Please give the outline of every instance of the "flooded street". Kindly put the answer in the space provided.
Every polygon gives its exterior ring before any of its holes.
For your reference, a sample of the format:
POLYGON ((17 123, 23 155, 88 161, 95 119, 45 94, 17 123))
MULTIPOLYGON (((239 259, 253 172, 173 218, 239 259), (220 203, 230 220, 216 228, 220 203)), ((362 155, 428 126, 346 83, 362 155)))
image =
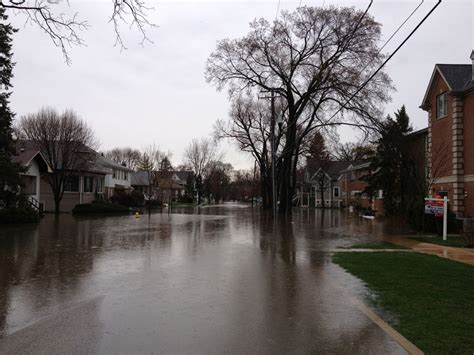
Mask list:
POLYGON ((317 211, 309 209, 295 212, 292 220, 280 220, 276 225, 247 206, 229 204, 196 210, 183 210, 137 218, 131 215, 95 218, 79 218, 64 214, 57 219, 48 214, 38 226, 4 227, 0 230, 0 353, 187 353, 405 353, 403 349, 352 303, 353 296, 360 298, 365 290, 358 281, 331 262, 331 250, 371 239, 359 230, 372 228, 372 222, 352 221, 338 210, 317 211))

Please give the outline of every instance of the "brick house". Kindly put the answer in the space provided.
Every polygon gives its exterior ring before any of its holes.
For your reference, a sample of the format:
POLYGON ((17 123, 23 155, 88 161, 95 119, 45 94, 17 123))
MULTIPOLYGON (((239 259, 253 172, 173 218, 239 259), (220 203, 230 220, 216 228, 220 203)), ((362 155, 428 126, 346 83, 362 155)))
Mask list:
POLYGON ((354 206, 365 209, 371 208, 373 210, 377 212, 377 215, 384 215, 383 202, 383 191, 379 190, 375 196, 368 196, 364 191, 368 185, 367 181, 363 178, 371 174, 370 166, 371 164, 369 160, 364 162, 354 162, 346 169, 341 172, 341 181, 342 193, 345 198, 345 206, 354 206))
POLYGON ((474 217, 474 50, 471 55, 472 64, 436 64, 422 102, 421 108, 428 112, 428 171, 434 182, 432 186, 431 195, 447 195, 450 201, 451 210, 459 217, 474 217))

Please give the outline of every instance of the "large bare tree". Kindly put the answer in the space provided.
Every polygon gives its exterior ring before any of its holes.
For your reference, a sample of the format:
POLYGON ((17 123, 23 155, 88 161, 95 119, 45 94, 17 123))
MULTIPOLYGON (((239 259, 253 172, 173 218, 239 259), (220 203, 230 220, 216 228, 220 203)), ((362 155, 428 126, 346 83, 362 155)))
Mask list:
POLYGON ((134 170, 137 169, 142 157, 142 153, 139 150, 128 147, 124 148, 116 148, 109 150, 105 152, 105 156, 109 159, 115 162, 120 164, 124 164, 128 167, 134 170))
POLYGON ((218 154, 215 142, 210 139, 206 138, 200 139, 193 139, 186 148, 184 154, 184 164, 192 169, 195 175, 198 177, 204 178, 208 168, 211 161, 215 160, 219 160, 218 154))
POLYGON ((69 177, 81 170, 85 169, 95 160, 96 152, 92 149, 96 148, 97 143, 94 137, 92 130, 85 121, 80 118, 77 113, 71 110, 66 110, 61 113, 52 108, 43 108, 36 112, 22 117, 19 124, 19 128, 22 136, 28 140, 40 150, 52 171, 43 176, 45 180, 50 186, 53 194, 55 205, 55 213, 60 213, 60 205, 64 192, 65 183, 69 177))
POLYGON ((232 94, 250 89, 254 91, 267 90, 283 99, 286 122, 284 141, 280 155, 281 164, 279 174, 280 212, 291 212, 291 199, 294 192, 296 172, 301 145, 306 136, 319 127, 327 125, 348 125, 368 129, 376 127, 381 113, 380 105, 389 100, 388 92, 392 85, 389 78, 382 70, 360 90, 360 87, 382 62, 384 57, 378 47, 381 31, 380 25, 369 15, 353 8, 339 7, 301 7, 293 12, 282 12, 281 16, 271 23, 263 19, 252 21, 249 34, 239 39, 225 39, 218 42, 216 50, 209 57, 206 69, 206 80, 221 89, 227 87, 232 94))
MULTIPOLYGON (((222 139, 228 138, 235 141, 240 150, 251 154, 255 160, 259 168, 262 197, 262 203, 265 208, 269 208, 272 202, 271 179, 271 135, 269 123, 270 119, 270 113, 268 101, 257 100, 250 94, 235 95, 232 100, 229 116, 230 120, 217 120, 215 127, 215 138, 222 139)), ((281 134, 275 139, 279 142, 281 134)))
MULTIPOLYGON (((65 0, 0 0, 0 7, 25 15, 27 22, 37 25, 45 34, 49 36, 54 45, 60 48, 67 63, 70 63, 71 59, 68 53, 68 48, 77 45, 85 45, 79 33, 89 27, 86 20, 80 18, 77 12, 71 11, 69 1, 65 0)), ((122 49, 126 48, 122 38, 120 28, 122 24, 134 27, 141 33, 142 37, 141 43, 151 42, 147 34, 147 30, 156 26, 149 20, 147 12, 153 8, 147 6, 143 0, 110 0, 111 6, 111 12, 109 21, 114 27, 116 38, 116 45, 119 45, 122 49)))

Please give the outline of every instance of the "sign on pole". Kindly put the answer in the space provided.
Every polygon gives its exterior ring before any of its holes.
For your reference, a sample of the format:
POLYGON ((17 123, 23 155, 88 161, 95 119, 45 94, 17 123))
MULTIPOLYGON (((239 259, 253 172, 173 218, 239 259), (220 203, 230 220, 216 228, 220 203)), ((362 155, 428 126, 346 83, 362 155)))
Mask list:
POLYGON ((447 223, 448 205, 448 201, 449 201, 447 197, 441 198, 439 195, 435 198, 425 198, 425 214, 433 214, 437 217, 443 217, 443 240, 447 240, 447 223))

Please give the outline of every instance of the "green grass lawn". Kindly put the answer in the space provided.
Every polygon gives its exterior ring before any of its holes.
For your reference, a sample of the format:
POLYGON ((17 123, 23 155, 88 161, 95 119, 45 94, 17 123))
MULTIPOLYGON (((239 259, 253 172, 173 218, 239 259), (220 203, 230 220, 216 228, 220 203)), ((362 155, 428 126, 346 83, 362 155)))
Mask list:
POLYGON ((395 316, 397 320, 387 320, 394 328, 428 354, 474 354, 474 267, 472 266, 425 254, 397 252, 385 253, 344 252, 335 254, 332 258, 334 262, 365 282, 369 288, 376 296, 371 301, 375 306, 389 312, 395 316))
POLYGON ((443 236, 433 235, 415 235, 409 236, 409 238, 417 240, 428 243, 436 244, 440 245, 456 247, 465 247, 466 243, 461 235, 457 235, 455 234, 451 235, 447 234, 447 239, 445 242, 442 237, 443 236))
POLYGON ((352 249, 408 249, 406 248, 389 242, 381 241, 374 241, 376 242, 358 243, 355 244, 350 247, 352 249))

